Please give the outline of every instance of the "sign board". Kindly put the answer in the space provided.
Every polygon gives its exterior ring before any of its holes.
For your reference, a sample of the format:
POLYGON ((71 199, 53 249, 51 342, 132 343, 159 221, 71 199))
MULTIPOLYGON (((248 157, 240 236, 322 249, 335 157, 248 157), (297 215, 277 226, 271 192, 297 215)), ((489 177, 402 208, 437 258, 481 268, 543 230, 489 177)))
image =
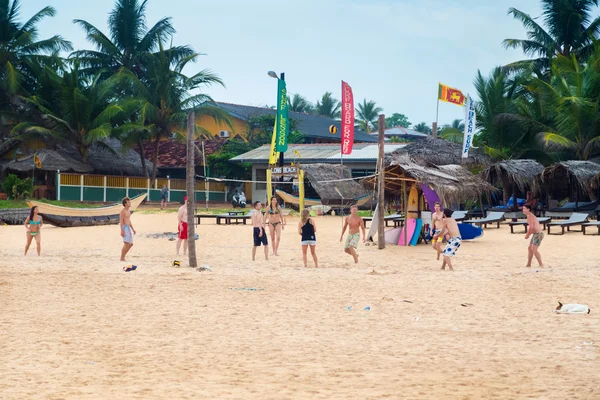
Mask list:
POLYGON ((283 173, 282 171, 282 167, 275 167, 271 168, 272 174, 275 175, 291 175, 296 176, 298 172, 298 171, 296 166, 284 166, 283 169, 283 173))

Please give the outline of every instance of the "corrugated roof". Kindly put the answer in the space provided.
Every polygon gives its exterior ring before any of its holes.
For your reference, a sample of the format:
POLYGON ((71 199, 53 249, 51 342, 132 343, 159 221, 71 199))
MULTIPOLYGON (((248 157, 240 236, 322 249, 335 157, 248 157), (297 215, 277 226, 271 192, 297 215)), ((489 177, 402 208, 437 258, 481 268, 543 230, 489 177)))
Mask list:
MULTIPOLYGON (((298 123, 297 127, 305 136, 313 138, 325 138, 329 140, 336 140, 340 141, 341 129, 341 122, 324 116, 293 112, 289 111, 289 117, 297 121, 298 123), (329 131, 329 127, 334 124, 337 128, 337 133, 332 135, 329 131)), ((244 120, 263 115, 275 115, 277 110, 267 108, 218 102, 219 107, 236 117, 244 120)), ((377 142, 377 138, 370 135, 359 129, 355 129, 355 134, 354 138, 356 142, 361 142, 372 143, 377 142)))
MULTIPOLYGON (((304 163, 309 162, 336 162, 340 160, 340 144, 289 144, 288 151, 284 153, 284 158, 289 161, 296 161, 304 163), (295 154, 294 150, 298 152, 301 157, 295 154)), ((360 161, 376 161, 378 154, 378 145, 365 143, 355 143, 352 154, 348 155, 344 155, 344 160, 360 161)), ((270 149, 270 145, 264 145, 246 153, 236 156, 229 161, 233 162, 249 162, 268 163, 270 149)), ((405 144, 386 144, 384 149, 385 153, 390 153, 405 146, 405 144)))

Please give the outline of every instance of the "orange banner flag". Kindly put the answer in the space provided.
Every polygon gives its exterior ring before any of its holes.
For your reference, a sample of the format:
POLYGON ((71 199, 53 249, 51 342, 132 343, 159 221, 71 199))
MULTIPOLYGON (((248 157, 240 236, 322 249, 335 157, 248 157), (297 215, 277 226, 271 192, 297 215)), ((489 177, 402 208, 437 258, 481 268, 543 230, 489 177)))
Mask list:
POLYGON ((464 94, 460 90, 449 87, 440 83, 438 93, 438 98, 439 100, 462 106, 464 105, 466 98, 464 94))

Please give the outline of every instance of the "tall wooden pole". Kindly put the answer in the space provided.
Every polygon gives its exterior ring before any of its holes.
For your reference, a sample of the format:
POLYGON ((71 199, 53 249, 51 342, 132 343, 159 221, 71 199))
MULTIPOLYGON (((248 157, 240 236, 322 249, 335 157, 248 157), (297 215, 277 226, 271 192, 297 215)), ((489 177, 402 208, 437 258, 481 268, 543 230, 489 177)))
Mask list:
POLYGON ((385 208, 384 204, 385 200, 385 179, 384 150, 385 115, 381 114, 380 113, 378 123, 378 161, 378 205, 379 209, 378 216, 378 249, 385 249, 385 235, 384 237, 385 226, 384 222, 385 208))
POLYGON ((194 224, 195 210, 195 153, 194 138, 195 116, 194 112, 190 112, 188 115, 187 128, 187 155, 186 178, 186 185, 188 201, 187 204, 188 241, 189 266, 193 268, 197 267, 196 249, 195 242, 195 228, 194 224))

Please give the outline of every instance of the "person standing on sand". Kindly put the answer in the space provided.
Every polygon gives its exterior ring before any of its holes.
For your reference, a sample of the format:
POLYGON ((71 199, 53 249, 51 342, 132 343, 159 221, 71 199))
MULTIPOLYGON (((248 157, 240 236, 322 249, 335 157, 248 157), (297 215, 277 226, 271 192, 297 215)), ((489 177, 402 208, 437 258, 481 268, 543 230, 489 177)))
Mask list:
POLYGON ((254 262, 256 253, 257 247, 264 246, 265 259, 268 260, 268 242, 265 231, 264 226, 264 219, 262 213, 261 214, 262 204, 258 201, 253 202, 254 209, 252 213, 251 218, 253 225, 253 239, 254 245, 252 251, 252 259, 254 262))
POLYGON ((278 202, 277 198, 274 195, 271 199, 270 205, 266 207, 265 212, 265 223, 268 224, 272 243, 273 253, 274 256, 279 256, 278 249, 281 237, 282 231, 284 229, 285 221, 282 213, 282 209, 278 202))
POLYGON ((443 209, 444 217, 441 232, 434 236, 434 240, 444 236, 449 233, 450 237, 442 253, 443 255, 443 263, 441 269, 444 270, 447 264, 450 270, 454 270, 452 266, 451 259, 456 253, 461 244, 462 240, 456 220, 452 218, 453 211, 449 209, 443 209))
POLYGON ((123 239, 124 244, 121 253, 121 257, 120 261, 126 261, 125 257, 133 245, 133 236, 136 232, 131 222, 131 212, 130 210, 131 202, 129 198, 125 197, 122 202, 124 208, 120 213, 120 221, 119 223, 121 232, 121 236, 123 239))
POLYGON ((187 201, 188 197, 186 195, 184 198, 184 204, 179 208, 178 213, 178 239, 176 245, 176 255, 179 256, 182 242, 184 246, 183 253, 184 257, 187 253, 188 244, 188 227, 187 218, 188 214, 187 205, 187 201))
POLYGON ((539 266, 542 267, 544 266, 542 262, 541 255, 539 252, 539 247, 544 237, 544 233, 543 228, 539 222, 537 218, 532 212, 532 206, 528 204, 524 204, 522 211, 527 217, 528 228, 527 233, 525 237, 526 241, 531 235, 532 237, 528 249, 528 262, 526 267, 531 267, 531 263, 534 256, 538 262, 539 266))
POLYGON ((163 184, 163 186, 161 190, 161 210, 167 207, 167 203, 168 195, 169 190, 165 184, 163 184))
POLYGON ((36 247, 38 256, 40 256, 41 250, 41 228, 43 224, 42 217, 38 215, 38 208, 39 207, 35 206, 31 208, 29 217, 27 217, 24 223, 26 230, 26 244, 25 248, 24 255, 26 255, 33 239, 35 238, 36 243, 36 247))
POLYGON ((348 235, 346 239, 344 247, 344 251, 352 256, 355 262, 358 263, 358 255, 356 251, 357 246, 360 239, 360 230, 362 230, 362 238, 363 244, 365 241, 365 230, 364 223, 361 217, 357 216, 358 208, 356 205, 352 205, 350 210, 351 214, 350 216, 345 218, 345 224, 344 224, 340 238, 341 243, 345 232, 347 227, 349 227, 348 235))
POLYGON ((304 267, 307 267, 307 250, 310 245, 310 247, 312 256, 315 264, 315 268, 318 268, 318 259, 316 253, 316 233, 317 229, 316 224, 314 220, 310 219, 310 212, 308 209, 304 209, 301 214, 301 220, 298 225, 298 232, 301 237, 301 243, 303 258, 304 267))
MULTIPOLYGON (((434 237, 441 232, 441 228, 443 224, 443 220, 444 216, 443 212, 441 210, 441 205, 439 202, 435 202, 434 207, 434 211, 432 215, 432 227, 433 233, 432 237, 434 237)), ((437 239, 432 239, 432 244, 434 249, 437 253, 437 259, 439 261, 442 250, 442 246, 444 237, 442 235, 437 239)))

